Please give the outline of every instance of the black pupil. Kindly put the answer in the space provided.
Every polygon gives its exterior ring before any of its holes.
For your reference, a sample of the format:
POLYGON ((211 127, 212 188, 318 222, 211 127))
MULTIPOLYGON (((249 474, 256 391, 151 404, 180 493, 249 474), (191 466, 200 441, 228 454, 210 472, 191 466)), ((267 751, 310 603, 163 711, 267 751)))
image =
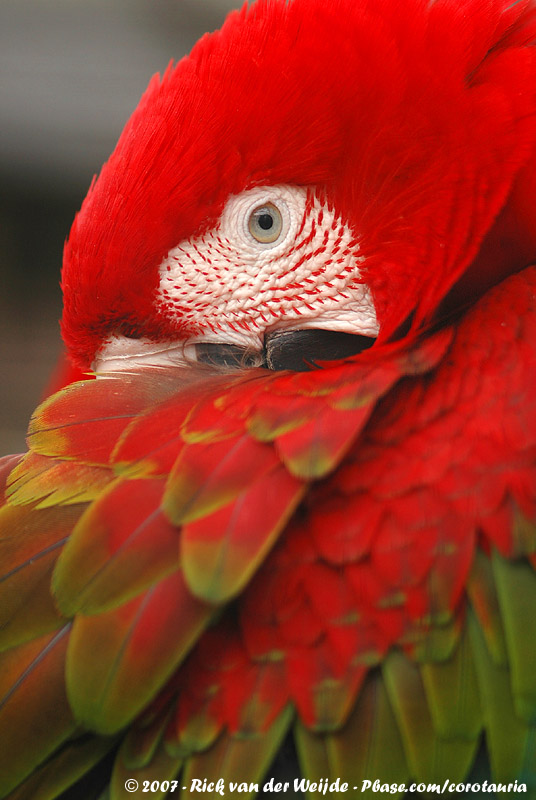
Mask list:
POLYGON ((269 230, 273 227, 274 221, 272 216, 268 213, 263 213, 258 216, 258 223, 259 227, 263 230, 269 230))

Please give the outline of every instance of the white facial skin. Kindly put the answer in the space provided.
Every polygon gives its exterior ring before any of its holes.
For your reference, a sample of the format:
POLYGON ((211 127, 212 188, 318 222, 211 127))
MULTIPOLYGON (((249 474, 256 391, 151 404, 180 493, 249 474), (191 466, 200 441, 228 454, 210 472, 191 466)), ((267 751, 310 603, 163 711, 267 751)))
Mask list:
POLYGON ((133 340, 114 335, 98 352, 94 365, 95 371, 113 371, 144 365, 174 364, 195 357, 193 345, 200 342, 227 343, 260 350, 265 334, 273 331, 312 328, 358 334, 374 337, 378 335, 378 324, 370 291, 360 278, 359 265, 362 261, 357 237, 310 188, 281 185, 255 188, 230 198, 217 225, 204 235, 183 242, 169 252, 160 266, 160 284, 156 301, 159 313, 171 321, 179 319, 194 326, 198 332, 186 341, 157 343, 144 339, 133 340))

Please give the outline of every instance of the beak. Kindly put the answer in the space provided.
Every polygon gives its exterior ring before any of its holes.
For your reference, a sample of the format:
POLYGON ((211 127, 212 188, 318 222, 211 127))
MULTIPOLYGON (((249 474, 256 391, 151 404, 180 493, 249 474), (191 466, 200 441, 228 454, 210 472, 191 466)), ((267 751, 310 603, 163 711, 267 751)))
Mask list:
POLYGON ((290 331, 277 331, 266 335, 263 352, 266 367, 272 370, 280 370, 307 371, 317 368, 319 362, 336 360, 355 355, 372 346, 376 338, 372 337, 329 330, 315 329, 303 329, 290 331))
POLYGON ((273 370, 309 371, 318 367, 321 362, 336 360, 355 355, 371 347, 375 341, 374 337, 320 329, 301 329, 303 330, 277 331, 266 334, 262 351, 252 351, 234 344, 212 343, 198 343, 195 348, 198 361, 215 366, 234 368, 264 367, 273 370))

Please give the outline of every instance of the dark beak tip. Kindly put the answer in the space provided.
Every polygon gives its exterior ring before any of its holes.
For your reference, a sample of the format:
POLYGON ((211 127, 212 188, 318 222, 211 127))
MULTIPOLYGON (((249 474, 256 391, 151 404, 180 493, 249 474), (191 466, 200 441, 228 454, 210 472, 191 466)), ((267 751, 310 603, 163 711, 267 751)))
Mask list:
POLYGON ((302 329, 290 331, 277 331, 266 335, 264 347, 266 366, 273 370, 308 371, 312 369, 319 368, 322 363, 357 355, 374 344, 376 338, 362 335, 319 329, 302 329))

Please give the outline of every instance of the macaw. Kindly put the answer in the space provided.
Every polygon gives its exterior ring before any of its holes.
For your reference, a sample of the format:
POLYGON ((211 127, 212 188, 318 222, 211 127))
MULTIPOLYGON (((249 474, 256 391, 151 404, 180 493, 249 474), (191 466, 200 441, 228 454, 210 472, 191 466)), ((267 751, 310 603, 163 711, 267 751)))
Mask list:
POLYGON ((62 335, 74 364, 96 374, 47 398, 29 422, 28 454, 2 459, 0 524, 0 795, 15 800, 49 800, 59 797, 119 799, 148 791, 153 797, 281 796, 420 792, 519 791, 536 798, 536 8, 533 0, 260 0, 231 14, 220 31, 202 38, 188 57, 153 79, 81 208, 64 249, 62 335), (295 782, 267 776, 278 752, 294 748, 300 772, 295 782))

